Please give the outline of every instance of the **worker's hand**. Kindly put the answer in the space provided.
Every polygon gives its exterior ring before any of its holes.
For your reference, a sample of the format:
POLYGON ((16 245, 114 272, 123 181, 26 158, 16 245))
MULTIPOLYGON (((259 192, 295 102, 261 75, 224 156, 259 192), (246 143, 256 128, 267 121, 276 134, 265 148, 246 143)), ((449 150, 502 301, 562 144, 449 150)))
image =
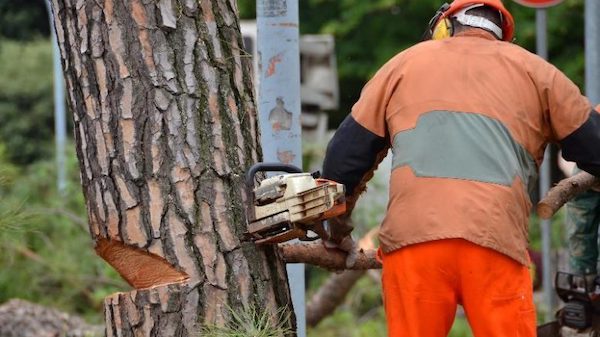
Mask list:
POLYGON ((359 248, 357 244, 349 234, 338 242, 327 240, 322 240, 324 246, 328 249, 337 249, 343 251, 347 254, 346 257, 345 265, 347 269, 351 269, 356 262, 359 252, 359 248))
POLYGON ((350 236, 350 234, 354 228, 351 222, 350 216, 346 214, 339 216, 328 219, 325 223, 326 230, 327 236, 326 240, 331 241, 335 243, 340 243, 345 238, 350 236))
POLYGON ((350 216, 347 214, 340 216, 331 218, 324 222, 326 237, 322 239, 324 246, 329 249, 339 249, 347 253, 346 262, 346 268, 350 268, 355 265, 358 254, 358 245, 354 241, 350 235, 354 227, 351 223, 350 216))

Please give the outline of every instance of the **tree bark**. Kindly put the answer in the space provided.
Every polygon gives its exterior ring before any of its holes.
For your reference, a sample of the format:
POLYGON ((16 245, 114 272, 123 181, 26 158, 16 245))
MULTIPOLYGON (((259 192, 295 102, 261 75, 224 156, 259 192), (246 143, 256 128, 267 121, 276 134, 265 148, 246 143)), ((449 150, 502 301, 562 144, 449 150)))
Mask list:
POLYGON ((351 268, 346 268, 346 253, 340 250, 334 249, 326 249, 321 242, 313 242, 315 243, 291 244, 283 244, 279 245, 279 249, 286 263, 305 263, 317 266, 331 271, 352 270, 381 269, 381 263, 376 258, 376 251, 372 249, 359 251, 356 262, 351 268))
POLYGON ((577 174, 561 181, 554 187, 548 191, 545 197, 537 204, 537 214, 543 219, 550 219, 564 204, 577 195, 595 186, 600 186, 600 178, 594 176, 586 172, 581 172, 577 174))
POLYGON ((251 80, 250 61, 243 51, 235 0, 52 0, 53 12, 74 124, 74 131, 91 236, 98 254, 116 269, 136 290, 110 296, 105 302, 107 336, 198 336, 201 324, 223 325, 232 320, 232 311, 255 307, 269 312, 275 317, 290 317, 277 324, 293 329, 294 320, 284 263, 275 247, 260 248, 240 240, 245 227, 245 207, 247 201, 243 181, 245 169, 260 159, 258 128, 251 80), (279 315, 284 307, 288 315, 279 315))

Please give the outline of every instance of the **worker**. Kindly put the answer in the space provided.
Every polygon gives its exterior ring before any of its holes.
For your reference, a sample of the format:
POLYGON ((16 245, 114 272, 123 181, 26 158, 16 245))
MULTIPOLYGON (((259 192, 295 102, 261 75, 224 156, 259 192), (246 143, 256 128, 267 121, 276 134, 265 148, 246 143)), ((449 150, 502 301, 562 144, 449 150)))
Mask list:
MULTIPOLYGON (((598 231, 600 224, 600 188, 596 187, 582 193, 576 196, 566 204, 566 223, 568 239, 569 265, 572 273, 583 276, 587 287, 591 291, 594 285, 594 280, 597 275, 597 268, 599 253, 598 231)), ((574 166, 574 163, 568 162, 559 157, 559 166, 567 178, 580 170, 574 166)), ((595 108, 600 111, 600 104, 595 108)))
POLYGON ((600 221, 600 191, 596 190, 589 190, 576 196, 567 203, 566 221, 568 236, 569 263, 572 273, 584 276, 588 290, 592 290, 597 273, 597 268, 599 251, 598 232, 600 221))
MULTIPOLYGON (((388 208, 381 226, 379 238, 383 272, 382 283, 385 314, 390 337, 446 337, 453 323, 458 303, 463 307, 475 337, 521 336, 532 337, 536 335, 536 315, 532 297, 532 284, 528 267, 528 217, 532 205, 528 194, 535 188, 537 173, 547 142, 559 143, 565 157, 592 174, 600 176, 600 114, 561 71, 539 57, 512 43, 515 22, 500 0, 456 0, 441 7, 430 22, 427 33, 429 39, 399 53, 381 67, 363 89, 360 97, 329 143, 323 165, 323 177, 343 183, 346 187, 347 217, 378 164, 391 147, 392 163, 388 208)), ((330 231, 337 231, 336 223, 332 221, 330 231)))

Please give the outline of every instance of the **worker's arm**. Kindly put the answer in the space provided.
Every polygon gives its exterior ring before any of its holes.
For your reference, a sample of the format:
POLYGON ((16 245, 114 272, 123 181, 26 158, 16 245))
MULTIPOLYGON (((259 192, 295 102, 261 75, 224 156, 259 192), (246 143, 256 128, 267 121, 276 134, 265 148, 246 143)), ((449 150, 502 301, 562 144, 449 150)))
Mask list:
POLYGON ((540 93, 547 115, 544 116, 551 127, 551 138, 560 144, 563 156, 566 160, 575 162, 578 167, 596 176, 600 176, 600 122, 599 105, 594 109, 587 98, 582 95, 578 87, 554 66, 546 63, 543 67, 544 84, 540 87, 544 88, 540 93))
POLYGON ((366 183, 371 179, 376 168, 386 155, 390 143, 386 117, 389 103, 398 87, 401 77, 398 72, 400 56, 397 56, 384 65, 363 88, 360 98, 353 107, 350 115, 342 122, 328 146, 323 165, 323 177, 345 184, 347 212, 344 216, 330 220, 330 230, 335 241, 349 234, 352 228, 348 220, 359 196, 366 188, 366 183))
POLYGON ((350 213, 353 208, 358 197, 365 189, 366 184, 372 177, 375 169, 385 156, 389 147, 389 141, 386 137, 382 137, 370 131, 356 121, 352 115, 349 115, 341 124, 329 144, 327 148, 325 159, 323 165, 323 177, 344 184, 346 189, 347 207, 350 213))
POLYGON ((600 114, 598 110, 600 106, 597 106, 596 109, 592 109, 588 117, 582 125, 560 141, 563 156, 566 160, 576 162, 578 167, 587 172, 596 176, 600 177, 600 114))
POLYGON ((350 114, 341 124, 327 147, 326 155, 323 165, 323 177, 344 184, 346 191, 346 202, 347 212, 342 216, 329 219, 329 238, 322 240, 327 248, 338 248, 347 252, 346 266, 351 267, 355 262, 358 249, 350 234, 353 229, 350 219, 350 215, 358 197, 366 188, 366 184, 371 178, 376 168, 386 155, 389 147, 389 141, 387 137, 382 137, 370 131, 355 120, 350 114))

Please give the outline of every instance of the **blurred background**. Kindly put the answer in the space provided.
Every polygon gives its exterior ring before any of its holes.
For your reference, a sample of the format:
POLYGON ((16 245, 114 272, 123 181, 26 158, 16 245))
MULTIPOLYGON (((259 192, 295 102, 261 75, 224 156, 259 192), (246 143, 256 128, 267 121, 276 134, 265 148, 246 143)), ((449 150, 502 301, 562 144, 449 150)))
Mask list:
MULTIPOLYGON (((79 180, 79 172, 70 124, 71 114, 67 112, 66 179, 64 187, 58 190, 55 150, 52 49, 47 9, 44 0, 0 0, 0 305, 14 297, 49 306, 82 317, 90 324, 100 324, 102 320, 103 297, 117 291, 126 291, 128 287, 111 268, 95 255, 87 229, 87 220, 79 180)), ((303 145, 305 170, 319 169, 328 138, 350 110, 362 87, 380 66, 395 54, 420 41, 429 20, 441 4, 439 0, 300 0, 300 13, 303 89, 303 121, 305 133, 310 135, 303 145), (317 85, 324 77, 333 85, 323 89, 317 85)), ((308 331, 308 336, 382 336, 386 334, 378 274, 374 272, 361 277, 343 303, 333 314, 308 331)), ((566 0, 558 6, 548 9, 548 44, 549 60, 565 73, 583 90, 584 84, 584 0, 566 0)), ((384 167, 377 175, 354 215, 359 237, 378 225, 386 206, 387 177, 384 167)), ((516 43, 535 53, 535 11, 506 0, 505 4, 516 20, 516 43)), ((238 0, 247 51, 252 54, 252 28, 256 5, 255 1, 238 0)), ((307 300, 331 274, 323 270, 307 267, 307 300)), ((558 254, 564 245, 562 215, 554 217, 552 247, 558 254)), ((540 233, 537 218, 531 217, 531 248, 534 253, 540 250, 540 233)), ((460 311, 451 336, 455 337, 472 335, 460 311)), ((555 168, 552 180, 556 181, 562 177, 555 168)))

